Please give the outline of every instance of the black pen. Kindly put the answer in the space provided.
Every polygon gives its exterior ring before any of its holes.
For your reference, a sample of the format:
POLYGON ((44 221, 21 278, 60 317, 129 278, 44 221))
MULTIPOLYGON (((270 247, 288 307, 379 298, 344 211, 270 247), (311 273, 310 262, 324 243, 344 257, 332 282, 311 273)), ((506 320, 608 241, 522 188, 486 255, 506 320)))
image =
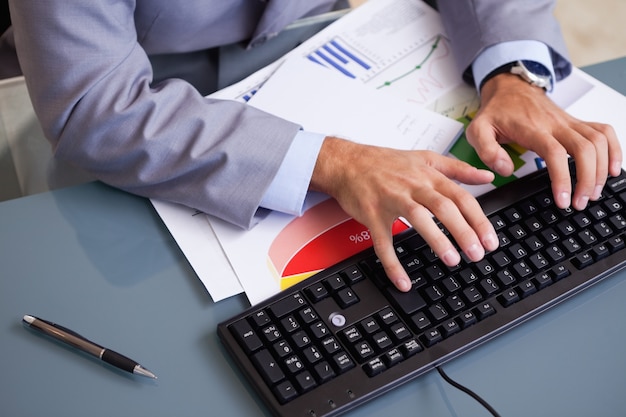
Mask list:
POLYGON ((23 322, 29 326, 42 332, 47 335, 70 345, 118 368, 131 373, 155 379, 158 378, 154 374, 136 362, 116 352, 98 345, 90 341, 79 334, 71 330, 57 324, 29 315, 23 316, 23 322))

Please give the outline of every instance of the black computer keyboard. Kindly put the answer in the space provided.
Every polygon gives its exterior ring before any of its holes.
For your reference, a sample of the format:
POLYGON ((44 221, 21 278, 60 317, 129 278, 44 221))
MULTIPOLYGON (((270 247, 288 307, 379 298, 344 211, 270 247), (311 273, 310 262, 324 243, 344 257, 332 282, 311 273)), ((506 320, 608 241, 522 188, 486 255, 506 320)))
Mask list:
POLYGON ((583 290, 625 266, 626 194, 626 175, 610 178, 599 201, 591 202, 585 211, 561 210, 554 205, 547 171, 541 170, 499 188, 478 199, 499 235, 500 247, 477 263, 463 262, 454 268, 446 267, 412 229, 397 236, 395 243, 397 254, 412 279, 413 287, 409 293, 401 293, 390 283, 372 249, 360 253, 284 291, 218 326, 218 333, 224 345, 274 415, 289 417, 331 416, 344 412, 426 372, 460 355, 583 290))

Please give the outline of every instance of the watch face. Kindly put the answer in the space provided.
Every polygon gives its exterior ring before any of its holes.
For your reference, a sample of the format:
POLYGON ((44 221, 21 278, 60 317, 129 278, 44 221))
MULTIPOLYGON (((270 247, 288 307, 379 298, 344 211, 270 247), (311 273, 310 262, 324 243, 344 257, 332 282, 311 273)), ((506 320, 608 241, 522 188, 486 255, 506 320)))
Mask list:
POLYGON ((521 61, 528 71, 534 74, 544 76, 551 76, 550 71, 543 65, 537 62, 524 60, 525 61, 521 61))
POLYGON ((533 61, 518 61, 517 65, 514 65, 510 72, 518 75, 530 83, 538 87, 548 90, 552 90, 552 76, 549 70, 543 65, 533 61))

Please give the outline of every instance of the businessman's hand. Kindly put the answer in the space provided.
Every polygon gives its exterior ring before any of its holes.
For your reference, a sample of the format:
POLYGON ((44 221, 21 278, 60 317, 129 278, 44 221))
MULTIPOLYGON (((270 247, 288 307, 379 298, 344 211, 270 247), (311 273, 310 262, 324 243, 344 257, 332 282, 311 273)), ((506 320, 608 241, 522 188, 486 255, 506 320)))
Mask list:
POLYGON ((346 212, 369 229, 375 251, 381 261, 387 275, 399 290, 407 291, 412 287, 406 272, 400 264, 393 246, 392 224, 399 217, 404 217, 411 223, 445 264, 453 266, 460 262, 460 255, 452 243, 437 226, 431 217, 432 212, 445 226, 468 258, 473 261, 481 260, 486 251, 495 250, 498 246, 498 238, 492 226, 474 197, 458 185, 455 181, 468 184, 483 184, 493 181, 493 174, 485 170, 479 170, 463 162, 428 151, 406 151, 363 145, 327 136, 319 154, 309 189, 325 192, 335 198, 346 212))
POLYGON ((467 138, 485 164, 501 175, 507 176, 513 173, 513 162, 500 144, 514 142, 536 153, 545 160, 550 175, 555 201, 560 208, 572 207, 578 210, 585 208, 589 200, 597 200, 609 174, 613 176, 619 175, 622 162, 622 154, 619 142, 612 127, 605 124, 581 121, 571 116, 559 107, 540 89, 511 74, 500 74, 487 81, 481 91, 481 108, 467 130, 467 138), (568 154, 575 158, 577 181, 573 197, 568 163, 568 154))

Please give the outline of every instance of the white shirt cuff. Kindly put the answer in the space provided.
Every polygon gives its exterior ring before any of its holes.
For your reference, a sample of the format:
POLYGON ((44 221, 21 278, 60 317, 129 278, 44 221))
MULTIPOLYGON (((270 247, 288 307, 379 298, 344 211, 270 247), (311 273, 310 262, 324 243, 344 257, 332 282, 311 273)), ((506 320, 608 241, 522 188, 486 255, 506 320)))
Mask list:
POLYGON ((489 73, 503 65, 520 60, 527 60, 536 62, 542 64, 550 71, 554 86, 556 79, 548 46, 539 41, 531 40, 519 40, 515 41, 503 42, 489 47, 484 50, 477 56, 472 65, 472 69, 476 88, 478 92, 483 80, 489 73))
POLYGON ((261 202, 260 206, 264 208, 298 216, 302 214, 305 199, 315 164, 324 139, 325 135, 300 130, 296 135, 277 173, 266 192, 261 202))

